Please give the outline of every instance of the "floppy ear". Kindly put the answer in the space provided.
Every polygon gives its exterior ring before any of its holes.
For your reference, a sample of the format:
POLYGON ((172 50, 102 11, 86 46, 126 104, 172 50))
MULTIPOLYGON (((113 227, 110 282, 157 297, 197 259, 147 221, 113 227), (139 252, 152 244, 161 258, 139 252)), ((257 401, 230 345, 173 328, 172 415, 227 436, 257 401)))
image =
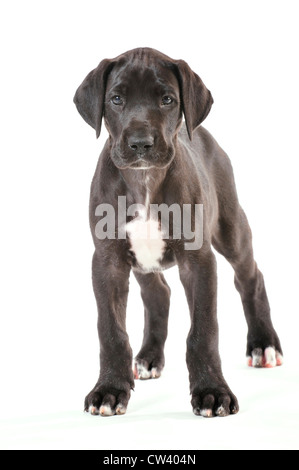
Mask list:
POLYGON ((114 62, 106 58, 105 60, 101 61, 97 68, 96 68, 89 73, 77 90, 74 97, 74 102, 79 112, 85 121, 96 130, 96 137, 98 138, 100 134, 103 111, 107 77, 113 66, 114 62))
POLYGON ((175 64, 178 74, 181 96, 187 129, 190 140, 192 140, 192 133, 207 116, 213 103, 213 99, 211 94, 197 74, 193 72, 187 63, 182 60, 178 60, 175 64))

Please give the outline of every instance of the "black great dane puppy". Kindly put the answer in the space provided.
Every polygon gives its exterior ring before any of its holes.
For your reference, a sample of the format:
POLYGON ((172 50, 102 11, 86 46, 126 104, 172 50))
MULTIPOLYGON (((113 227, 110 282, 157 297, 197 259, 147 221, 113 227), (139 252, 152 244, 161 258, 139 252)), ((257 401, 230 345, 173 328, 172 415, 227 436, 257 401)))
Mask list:
POLYGON ((100 344, 100 376, 95 386, 85 399, 85 411, 106 416, 125 413, 134 383, 131 351, 126 330, 126 308, 131 268, 140 286, 145 312, 144 340, 135 360, 135 378, 145 379, 159 377, 164 366, 164 345, 167 335, 170 290, 161 271, 177 264, 190 309, 191 325, 187 340, 187 357, 193 413, 207 417, 238 413, 238 402, 222 375, 218 346, 218 331, 216 311, 217 286, 215 257, 212 250, 212 246, 230 262, 235 272, 235 285, 241 296, 248 327, 247 353, 249 365, 256 367, 273 367, 282 363, 282 351, 279 339, 272 325, 269 305, 262 275, 253 257, 251 232, 245 215, 239 204, 230 160, 211 135, 200 125, 209 113, 213 100, 211 94, 197 74, 183 60, 174 60, 155 50, 148 48, 138 48, 111 59, 103 60, 85 79, 76 92, 74 101, 81 116, 100 134, 102 117, 109 133, 109 137, 100 156, 91 187, 90 220, 95 247, 92 270, 93 286, 98 308, 98 329, 100 344), (162 225, 162 207, 169 207, 168 227, 162 225), (189 229, 186 233, 187 222, 182 217, 189 215, 189 229), (159 206, 154 217, 150 209, 159 206))

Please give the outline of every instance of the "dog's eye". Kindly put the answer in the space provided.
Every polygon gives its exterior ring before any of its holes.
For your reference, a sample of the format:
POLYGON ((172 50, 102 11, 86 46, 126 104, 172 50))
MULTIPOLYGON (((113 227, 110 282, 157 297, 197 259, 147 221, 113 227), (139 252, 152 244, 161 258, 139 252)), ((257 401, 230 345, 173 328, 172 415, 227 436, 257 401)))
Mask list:
POLYGON ((162 105, 170 105, 173 101, 173 99, 169 96, 164 96, 162 99, 162 105))
POLYGON ((123 102, 122 98, 118 95, 117 95, 113 97, 111 101, 114 103, 112 104, 119 105, 123 104, 123 102))

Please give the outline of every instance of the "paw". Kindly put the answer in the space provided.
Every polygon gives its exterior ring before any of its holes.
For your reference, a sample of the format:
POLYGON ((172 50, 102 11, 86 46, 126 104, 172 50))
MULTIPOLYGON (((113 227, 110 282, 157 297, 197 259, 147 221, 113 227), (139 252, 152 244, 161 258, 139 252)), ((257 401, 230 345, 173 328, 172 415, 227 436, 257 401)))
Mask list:
POLYGON ((109 391, 107 388, 95 387, 87 396, 85 399, 85 411, 93 415, 109 416, 118 415, 122 415, 126 413, 128 402, 130 397, 130 393, 118 390, 113 389, 109 391))
POLYGON ((229 389, 221 389, 206 389, 192 394, 192 398, 191 402, 193 409, 194 414, 200 416, 207 417, 207 418, 216 416, 223 417, 227 416, 231 414, 235 414, 239 411, 239 407, 237 399, 232 393, 229 389))
POLYGON ((148 361, 139 359, 136 358, 134 368, 134 375, 135 379, 147 380, 148 379, 154 378, 158 378, 162 375, 161 374, 163 367, 155 366, 154 366, 152 362, 151 366, 148 361))
POLYGON ((248 366, 258 368, 272 368, 276 366, 279 366, 283 364, 283 357, 281 353, 277 351, 274 347, 270 346, 264 349, 260 348, 254 348, 251 353, 251 354, 247 359, 248 366))

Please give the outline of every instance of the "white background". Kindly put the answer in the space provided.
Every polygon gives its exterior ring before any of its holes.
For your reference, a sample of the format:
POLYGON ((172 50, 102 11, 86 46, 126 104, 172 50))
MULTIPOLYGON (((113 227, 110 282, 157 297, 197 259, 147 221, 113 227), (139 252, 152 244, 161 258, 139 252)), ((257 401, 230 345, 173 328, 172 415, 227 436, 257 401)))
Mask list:
MULTIPOLYGON (((298 139, 299 80, 298 59, 298 2, 290 0, 220 0, 150 1, 19 1, 1 2, 0 20, 1 48, 1 199, 1 374, 0 401, 3 429, 0 446, 9 449, 298 449, 299 436, 298 311, 298 139), (94 132, 80 117, 72 101, 74 92, 88 72, 102 60, 139 46, 153 47, 176 59, 184 59, 201 77, 212 93, 215 103, 204 125, 230 156, 233 164, 240 200, 248 216, 254 235, 255 256, 264 275, 272 309, 272 317, 284 350, 285 366, 271 370, 247 369, 245 357, 246 326, 239 297, 234 288, 232 268, 218 256, 220 346, 225 377, 240 401, 240 414, 226 418, 206 419, 192 415, 185 362, 185 340, 189 325, 188 307, 175 269, 166 272, 172 291, 169 333, 166 349, 166 369, 161 379, 137 383, 126 416, 110 418, 93 417, 83 412, 83 400, 96 381, 98 373, 98 344, 96 328, 96 308, 91 285, 91 260, 93 248, 88 221, 89 188, 100 150, 107 136, 105 130, 97 141, 94 132)), ((128 330, 135 355, 142 339, 143 311, 138 288, 132 279, 128 310, 128 330)))

